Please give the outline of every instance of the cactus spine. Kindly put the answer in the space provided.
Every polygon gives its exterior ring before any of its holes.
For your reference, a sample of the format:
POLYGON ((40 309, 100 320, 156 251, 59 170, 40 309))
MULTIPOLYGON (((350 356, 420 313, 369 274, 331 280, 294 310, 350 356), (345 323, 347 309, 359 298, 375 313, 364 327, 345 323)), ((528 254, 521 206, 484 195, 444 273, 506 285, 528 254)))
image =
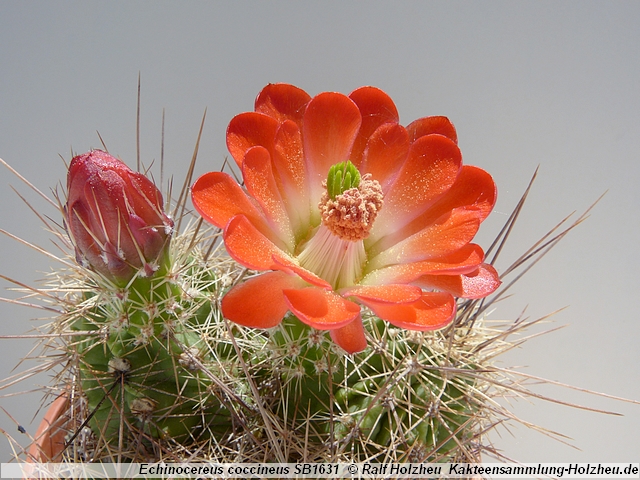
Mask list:
POLYGON ((215 314, 214 310, 217 280, 210 272, 194 274, 193 257, 188 265, 180 265, 192 274, 187 276, 165 267, 150 277, 138 276, 125 289, 104 283, 83 301, 71 326, 75 331, 88 332, 77 336, 71 351, 79 357, 79 372, 83 389, 88 401, 88 410, 93 413, 89 426, 110 442, 120 439, 125 432, 135 432, 150 438, 171 439, 180 442, 197 439, 202 435, 214 431, 222 435, 230 428, 230 418, 212 387, 212 381, 203 372, 201 366, 212 362, 214 356, 200 334, 215 314), (180 283, 186 277, 189 283, 180 283))
MULTIPOLYGON (((481 361, 473 352, 478 329, 470 329, 463 335, 453 327, 444 332, 420 333, 394 328, 369 313, 364 319, 370 348, 356 355, 347 355, 329 339, 328 334, 309 327, 291 315, 269 332, 243 328, 222 319, 219 303, 226 290, 251 273, 243 271, 220 247, 219 230, 185 218, 183 232, 173 231, 157 249, 153 269, 143 262, 131 277, 117 276, 124 269, 114 260, 105 268, 93 268, 85 262, 57 280, 69 292, 61 302, 67 312, 56 321, 54 331, 70 333, 72 341, 61 345, 68 362, 66 374, 75 398, 85 398, 83 421, 75 423, 67 437, 69 458, 77 458, 84 425, 92 429, 92 453, 83 452, 82 459, 159 459, 171 452, 175 459, 196 458, 220 461, 334 461, 439 461, 451 459, 477 460, 475 443, 481 427, 482 383, 475 374, 481 361)), ((85 220, 70 233, 76 242, 91 221, 85 220)), ((129 235, 118 241, 138 243, 140 235, 129 235)), ((92 239, 103 234, 100 230, 84 243, 90 248, 92 239)), ((77 249, 76 257, 91 257, 77 249)), ((91 258, 109 258, 107 248, 103 255, 91 258)), ((67 225, 72 223, 67 205, 67 225)))
POLYGON ((370 315, 365 322, 372 348, 352 357, 346 357, 322 334, 289 317, 271 336, 276 367, 281 372, 283 401, 279 408, 285 410, 290 422, 303 433, 308 429, 317 446, 330 445, 321 455, 327 458, 336 457, 351 461, 380 461, 431 462, 473 457, 468 447, 476 437, 480 421, 478 417, 479 402, 471 349, 447 349, 447 337, 437 333, 406 332, 370 315))
POLYGON ((452 333, 416 333, 397 329, 371 315, 364 319, 371 347, 356 356, 345 355, 324 332, 310 328, 291 315, 267 334, 229 324, 221 318, 217 300, 240 272, 229 258, 215 253, 206 258, 202 246, 186 248, 194 240, 191 228, 172 238, 168 266, 149 278, 137 277, 124 289, 104 281, 96 283, 96 275, 88 275, 77 304, 66 314, 64 327, 78 332, 67 348, 81 380, 78 386, 87 399, 86 413, 98 447, 91 458, 113 456, 114 450, 132 459, 139 459, 141 446, 147 454, 163 450, 158 446, 172 444, 187 452, 208 445, 200 454, 208 460, 220 460, 219 448, 238 452, 231 458, 249 461, 257 459, 327 461, 336 459, 354 461, 439 461, 477 458, 473 446, 481 427, 479 387, 475 371, 472 335, 465 336, 459 344, 449 345, 452 333), (279 459, 269 427, 289 438, 284 456, 279 459))

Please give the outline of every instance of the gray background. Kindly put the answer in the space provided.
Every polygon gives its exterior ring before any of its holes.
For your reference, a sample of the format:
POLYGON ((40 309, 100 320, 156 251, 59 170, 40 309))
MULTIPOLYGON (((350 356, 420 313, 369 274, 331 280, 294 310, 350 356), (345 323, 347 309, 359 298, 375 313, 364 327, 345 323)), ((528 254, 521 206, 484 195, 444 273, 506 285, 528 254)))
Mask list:
MULTIPOLYGON (((159 158, 162 108, 166 111, 165 168, 181 181, 192 152, 203 110, 208 109, 197 173, 219 168, 226 153, 225 128, 232 115, 251 109, 257 92, 269 82, 290 82, 314 94, 331 89, 346 93, 366 83, 382 88, 396 101, 403 125, 423 115, 447 115, 456 125, 465 162, 483 167, 494 175, 499 191, 498 204, 477 239, 486 247, 520 196, 537 165, 541 173, 499 268, 503 267, 569 212, 584 210, 605 191, 609 192, 587 220, 526 276, 492 314, 492 319, 513 319, 525 308, 532 319, 568 305, 546 328, 568 325, 560 331, 535 339, 500 359, 502 366, 517 365, 530 374, 640 400, 637 299, 640 237, 639 207, 640 97, 640 2, 140 2, 0 2, 0 155, 46 192, 65 179, 63 158, 99 145, 98 130, 112 153, 135 165, 135 127, 137 76, 142 76, 141 154, 146 165, 159 158)), ((528 462, 639 462, 640 407, 552 387, 538 386, 539 393, 623 413, 624 417, 605 416, 539 401, 513 400, 515 414, 571 437, 574 449, 521 426, 491 436, 507 456, 528 462)), ((0 227, 43 246, 51 246, 38 221, 7 185, 26 191, 8 171, 0 169, 0 227)), ((0 273, 31 283, 51 267, 48 259, 2 236, 0 273)), ((1 303, 0 335, 28 332, 38 312, 1 303)), ((39 394, 0 399, 1 404, 33 434, 38 423, 30 423, 39 401, 39 394)), ((2 378, 32 346, 33 340, 0 340, 2 378)), ((0 426, 23 440, 9 417, 0 412, 0 426)), ((9 459, 8 441, 0 438, 0 460, 9 459)), ((57 219, 57 213, 30 194, 36 206, 57 219)), ((31 382, 11 391, 33 389, 31 382)))

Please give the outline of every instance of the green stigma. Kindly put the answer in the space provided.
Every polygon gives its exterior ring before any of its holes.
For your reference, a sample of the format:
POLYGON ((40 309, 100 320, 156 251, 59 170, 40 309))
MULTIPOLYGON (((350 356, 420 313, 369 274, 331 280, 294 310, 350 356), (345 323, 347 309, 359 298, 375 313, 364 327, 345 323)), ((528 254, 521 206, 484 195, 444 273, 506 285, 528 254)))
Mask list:
POLYGON ((356 188, 359 186, 361 177, 359 171, 351 161, 347 161, 338 163, 330 167, 327 179, 327 192, 330 198, 334 200, 336 196, 351 188, 356 188))

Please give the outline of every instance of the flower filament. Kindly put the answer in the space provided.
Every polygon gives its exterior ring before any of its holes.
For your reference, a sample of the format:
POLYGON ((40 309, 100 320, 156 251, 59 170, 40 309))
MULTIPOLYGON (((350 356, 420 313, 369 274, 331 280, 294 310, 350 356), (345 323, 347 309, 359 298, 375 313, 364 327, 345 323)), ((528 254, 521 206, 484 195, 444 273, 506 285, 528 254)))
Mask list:
POLYGON ((323 223, 317 229, 315 234, 304 246, 302 251, 298 257, 301 266, 311 271, 331 284, 334 289, 352 285, 358 281, 367 258, 362 239, 354 242, 342 239, 331 232, 323 223))

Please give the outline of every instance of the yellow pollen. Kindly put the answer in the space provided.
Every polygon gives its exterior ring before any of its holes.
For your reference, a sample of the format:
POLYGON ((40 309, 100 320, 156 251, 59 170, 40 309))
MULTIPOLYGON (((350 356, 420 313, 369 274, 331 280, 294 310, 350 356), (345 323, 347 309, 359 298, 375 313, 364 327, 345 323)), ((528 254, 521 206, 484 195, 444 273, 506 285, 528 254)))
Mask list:
POLYGON ((366 173, 362 178, 358 187, 349 189, 338 195, 332 201, 326 190, 326 180, 323 184, 325 191, 319 204, 323 224, 335 235, 342 239, 354 242, 367 238, 377 215, 383 204, 383 193, 379 182, 370 179, 371 175, 366 173))

